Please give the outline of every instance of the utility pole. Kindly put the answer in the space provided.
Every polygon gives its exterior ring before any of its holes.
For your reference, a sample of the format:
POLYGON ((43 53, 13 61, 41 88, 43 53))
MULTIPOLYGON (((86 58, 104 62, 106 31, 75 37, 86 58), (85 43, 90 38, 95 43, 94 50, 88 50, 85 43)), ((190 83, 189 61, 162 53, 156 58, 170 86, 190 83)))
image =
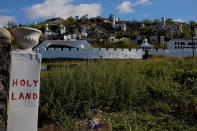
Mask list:
POLYGON ((191 21, 191 29, 192 41, 192 46, 193 56, 194 58, 194 21, 191 21))

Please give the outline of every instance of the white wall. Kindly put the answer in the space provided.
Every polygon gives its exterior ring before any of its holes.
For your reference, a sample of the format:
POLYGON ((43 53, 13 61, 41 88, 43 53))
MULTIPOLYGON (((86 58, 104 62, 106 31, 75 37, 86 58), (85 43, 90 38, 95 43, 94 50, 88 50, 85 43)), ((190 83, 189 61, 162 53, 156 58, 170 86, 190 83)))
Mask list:
MULTIPOLYGON (((142 59, 145 52, 141 49, 130 49, 132 50, 126 49, 122 49, 118 48, 118 49, 109 48, 109 49, 104 48, 98 49, 100 48, 92 48, 90 44, 85 41, 66 41, 67 44, 70 44, 75 45, 76 48, 71 48, 71 50, 70 50, 67 48, 59 49, 61 48, 55 48, 57 49, 51 48, 44 48, 47 47, 49 44, 54 43, 65 44, 65 41, 60 41, 45 41, 33 50, 37 53, 41 53, 43 58, 64 58, 83 59, 92 59, 96 58, 97 59, 101 58, 108 59, 142 59), (86 48, 81 48, 81 46, 82 45, 86 48), (78 47, 78 51, 77 49, 78 47)), ((154 49, 150 50, 149 54, 158 54, 175 57, 179 58, 180 57, 184 57, 190 55, 191 55, 192 57, 193 53, 192 49, 168 49, 162 50, 164 49, 155 50, 157 49, 154 49)), ((197 49, 195 49, 195 54, 197 57, 197 49)))
MULTIPOLYGON (((142 59, 145 53, 143 50, 139 49, 138 50, 134 49, 128 50, 130 49, 116 49, 110 48, 108 49, 104 48, 98 49, 100 48, 94 48, 91 50, 85 50, 81 49, 77 50, 76 48, 72 48, 70 51, 68 48, 61 49, 59 48, 53 49, 55 48, 49 48, 47 51, 46 48, 38 48, 34 50, 36 53, 40 53, 42 54, 42 58, 64 58, 83 59, 97 59, 101 58, 108 59, 142 59)), ((158 54, 163 55, 180 58, 181 57, 192 56, 193 54, 192 50, 190 49, 175 50, 175 49, 168 50, 158 49, 160 50, 152 49, 149 53, 154 55, 158 54)), ((197 56, 197 48, 195 51, 195 56, 197 56)))
POLYGON ((53 49, 55 48, 49 48, 47 51, 46 48, 37 48, 33 50, 37 53, 41 53, 43 58, 64 58, 89 59, 97 58, 114 59, 142 59, 143 55, 144 55, 144 51, 140 49, 136 50, 137 49, 131 49, 129 52, 129 49, 117 49, 115 50, 111 48, 107 50, 106 48, 100 48, 102 49, 94 48, 90 50, 85 50, 81 49, 77 50, 76 48, 73 48, 70 50, 67 48, 62 49, 62 50, 59 48, 53 49))
MULTIPOLYGON (((178 50, 174 49, 170 49, 162 50, 164 49, 155 50, 157 49, 152 49, 150 52, 150 54, 159 54, 169 56, 180 58, 181 57, 185 57, 190 55, 191 57, 193 54, 193 53, 192 49, 178 49, 180 50, 176 49, 178 50)), ((195 49, 195 56, 197 56, 197 49, 195 49)))
POLYGON ((103 58, 110 59, 142 59, 143 55, 144 55, 144 51, 140 49, 136 50, 137 49, 131 49, 129 52, 129 49, 118 49, 114 50, 113 48, 108 49, 108 50, 104 48, 102 48, 99 52, 99 56, 103 58))

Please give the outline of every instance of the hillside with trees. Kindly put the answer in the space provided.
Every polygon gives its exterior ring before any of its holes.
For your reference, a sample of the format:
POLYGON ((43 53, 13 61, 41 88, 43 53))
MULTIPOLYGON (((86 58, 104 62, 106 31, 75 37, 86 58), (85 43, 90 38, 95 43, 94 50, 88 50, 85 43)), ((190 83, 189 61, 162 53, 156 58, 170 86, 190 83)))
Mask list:
MULTIPOLYGON (((169 26, 173 25, 175 26, 177 30, 170 30, 172 29, 165 30, 161 29, 161 23, 159 19, 152 20, 146 19, 142 21, 138 21, 134 20, 130 21, 117 20, 116 23, 119 24, 126 24, 126 31, 122 31, 121 29, 114 29, 108 19, 100 17, 91 18, 83 20, 77 20, 73 17, 66 18, 68 19, 56 18, 51 19, 35 24, 21 24, 17 25, 12 21, 8 22, 8 29, 19 26, 19 27, 23 26, 36 28, 40 30, 44 33, 46 24, 54 26, 49 30, 55 32, 59 32, 58 26, 62 24, 65 28, 65 35, 70 34, 80 34, 81 30, 81 29, 85 28, 88 32, 87 40, 91 40, 89 42, 93 47, 110 48, 136 48, 141 43, 144 38, 148 38, 152 36, 163 36, 165 37, 165 41, 169 41, 170 39, 177 38, 182 38, 191 39, 192 33, 191 27, 190 23, 180 22, 175 22, 170 18, 166 19, 166 25, 169 26), (131 40, 123 40, 116 42, 110 43, 107 39, 112 36, 116 38, 117 39, 126 38, 131 40), (183 32, 181 33, 178 29, 180 24, 182 24, 182 28, 183 32), (141 27, 142 23, 145 24, 143 28, 141 27), (52 24, 57 21, 61 21, 58 23, 52 24), (137 40, 140 35, 141 39, 137 40)), ((54 36, 48 36, 42 35, 41 40, 41 42, 47 39, 62 39, 62 35, 54 36)), ((154 45, 153 46, 157 47, 162 48, 158 43, 150 43, 154 45)), ((193 28, 197 27, 197 23, 195 23, 193 28)), ((83 35, 82 38, 84 38, 83 35)))

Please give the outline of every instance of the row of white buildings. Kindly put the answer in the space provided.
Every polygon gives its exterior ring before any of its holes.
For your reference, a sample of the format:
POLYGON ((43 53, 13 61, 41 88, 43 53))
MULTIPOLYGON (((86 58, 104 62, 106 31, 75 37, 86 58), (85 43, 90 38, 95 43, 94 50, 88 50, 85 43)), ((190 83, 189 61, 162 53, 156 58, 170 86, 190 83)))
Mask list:
POLYGON ((116 24, 116 20, 115 15, 111 14, 110 13, 109 20, 110 21, 113 28, 118 30, 119 29, 123 30, 121 31, 126 31, 127 29, 126 24, 125 23, 121 24, 116 24))

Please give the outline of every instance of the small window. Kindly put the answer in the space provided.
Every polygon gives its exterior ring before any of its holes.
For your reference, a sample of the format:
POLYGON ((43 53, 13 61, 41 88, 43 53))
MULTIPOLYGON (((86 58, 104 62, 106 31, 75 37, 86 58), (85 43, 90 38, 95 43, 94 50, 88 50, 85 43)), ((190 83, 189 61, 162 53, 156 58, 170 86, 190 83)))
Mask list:
POLYGON ((75 47, 64 45, 52 44, 47 47, 49 48, 73 48, 75 47))
POLYGON ((183 42, 181 42, 181 45, 185 45, 185 43, 183 42))

